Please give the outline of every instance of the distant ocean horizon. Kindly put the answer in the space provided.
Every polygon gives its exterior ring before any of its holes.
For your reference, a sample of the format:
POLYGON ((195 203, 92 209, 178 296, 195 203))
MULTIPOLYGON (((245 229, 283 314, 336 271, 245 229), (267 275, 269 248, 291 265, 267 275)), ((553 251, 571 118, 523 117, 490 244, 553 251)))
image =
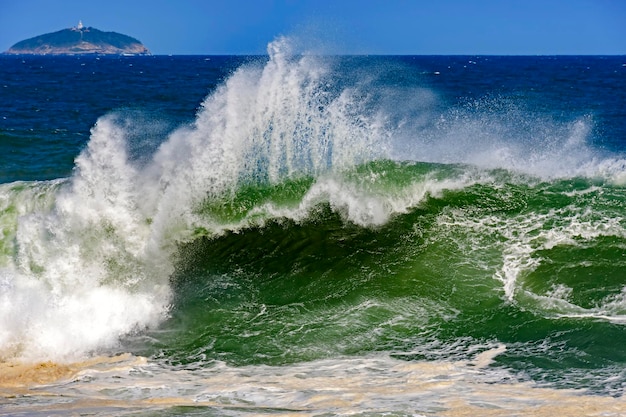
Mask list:
POLYGON ((318 55, 297 52, 287 37, 268 44, 268 55, 0 56, 0 415, 52 415, 247 416, 252 415, 553 416, 626 415, 626 56, 619 55, 318 55))

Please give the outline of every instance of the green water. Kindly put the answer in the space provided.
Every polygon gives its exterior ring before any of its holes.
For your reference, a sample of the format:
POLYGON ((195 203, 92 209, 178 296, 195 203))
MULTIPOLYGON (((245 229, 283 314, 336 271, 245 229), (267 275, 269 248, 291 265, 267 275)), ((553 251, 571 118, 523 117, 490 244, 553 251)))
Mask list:
POLYGON ((202 203, 197 212, 211 223, 230 225, 230 230, 207 231, 179 248, 172 283, 174 295, 170 317, 146 340, 129 342, 137 351, 176 365, 203 366, 219 361, 235 365, 281 365, 341 356, 361 356, 382 351, 405 360, 468 360, 481 352, 503 343, 508 350, 496 357, 494 365, 512 370, 521 377, 565 387, 585 387, 604 393, 619 389, 624 379, 626 302, 624 274, 626 263, 625 188, 604 181, 580 178, 543 181, 502 171, 478 171, 466 166, 380 162, 364 165, 331 178, 302 178, 271 186, 243 186, 237 192, 202 203), (392 209, 384 221, 363 225, 351 220, 350 207, 337 202, 333 197, 310 199, 316 188, 330 189, 335 182, 352 191, 354 197, 373 199, 392 209), (402 200, 417 190, 427 190, 419 201, 402 200), (601 382, 609 375, 618 375, 610 382, 601 382), (291 215, 275 216, 278 210, 291 215))

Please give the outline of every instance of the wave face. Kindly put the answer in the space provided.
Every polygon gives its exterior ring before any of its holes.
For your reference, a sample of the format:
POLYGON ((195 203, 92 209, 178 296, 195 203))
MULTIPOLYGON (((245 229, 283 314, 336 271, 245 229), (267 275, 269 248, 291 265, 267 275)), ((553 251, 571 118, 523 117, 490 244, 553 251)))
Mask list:
MULTIPOLYGON (((620 147, 598 146, 597 121, 589 114, 556 115, 535 103, 493 96, 450 105, 433 89, 424 87, 426 76, 406 63, 359 57, 334 58, 295 53, 290 39, 280 38, 270 44, 266 62, 252 61, 237 68, 205 99, 192 122, 171 131, 136 111, 115 111, 98 119, 69 179, 0 184, 0 359, 69 362, 127 351, 161 365, 156 374, 204 369, 226 374, 248 369, 263 375, 266 365, 280 366, 286 375, 315 374, 315 363, 333 368, 356 362, 368 376, 370 361, 406 371, 405 363, 454 363, 455 381, 461 369, 479 369, 488 382, 526 381, 620 397, 626 382, 624 344, 626 340, 626 257, 626 160, 620 147)), ((458 380, 473 382, 471 371, 458 380)))
POLYGON ((233 199, 212 202, 201 209, 204 214, 231 228, 219 236, 211 234, 182 246, 172 284, 176 295, 171 316, 154 337, 160 339, 159 349, 151 345, 141 352, 165 357, 169 364, 191 366, 224 361, 235 365, 286 364, 307 360, 387 352, 397 359, 440 361, 472 361, 482 352, 503 348, 495 363, 547 383, 573 388, 584 378, 586 388, 616 393, 621 390, 624 357, 614 347, 623 342, 626 319, 626 292, 623 280, 625 232, 624 215, 624 188, 598 179, 570 178, 545 181, 506 171, 427 163, 379 161, 313 181, 288 181, 278 186, 241 189, 233 199), (607 377, 617 375, 615 384, 605 382, 607 377))

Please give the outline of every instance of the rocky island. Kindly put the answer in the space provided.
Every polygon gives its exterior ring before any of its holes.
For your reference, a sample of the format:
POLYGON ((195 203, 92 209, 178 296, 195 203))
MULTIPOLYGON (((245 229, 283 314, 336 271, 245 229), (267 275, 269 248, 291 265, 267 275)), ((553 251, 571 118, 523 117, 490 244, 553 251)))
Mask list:
POLYGON ((78 26, 38 36, 18 42, 9 49, 5 54, 53 55, 75 55, 94 54, 117 55, 150 55, 149 50, 138 40, 132 37, 114 32, 106 32, 90 27, 84 27, 81 21, 78 26))

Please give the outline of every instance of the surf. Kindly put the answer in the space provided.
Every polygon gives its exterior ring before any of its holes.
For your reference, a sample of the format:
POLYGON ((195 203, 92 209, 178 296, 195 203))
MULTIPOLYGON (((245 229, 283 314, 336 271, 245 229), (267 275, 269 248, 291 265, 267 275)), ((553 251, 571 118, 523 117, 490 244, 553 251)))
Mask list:
MULTIPOLYGON (((601 258, 586 260, 586 248, 599 248, 616 258, 626 239, 623 206, 624 157, 593 147, 593 118, 582 116, 559 122, 495 97, 438 111, 437 94, 419 85, 393 87, 394 68, 373 67, 345 74, 340 58, 312 56, 295 49, 287 37, 270 43, 267 60, 244 64, 206 97, 191 124, 147 138, 133 113, 115 112, 99 118, 70 178, 44 182, 0 184, 0 299, 0 357, 5 360, 69 362, 128 350, 172 364, 204 366, 221 361, 238 366, 286 365, 383 351, 406 360, 470 360, 485 346, 506 346, 494 362, 541 377, 542 368, 528 352, 539 349, 554 327, 578 335, 580 320, 592 321, 605 334, 620 337, 624 313, 623 283, 611 272, 603 289, 589 290, 588 285, 554 273, 572 267, 562 257, 576 258, 578 276, 604 270, 601 258), (513 326, 532 332, 524 323, 539 321, 538 340, 520 342, 510 330, 513 326)), ((544 352, 551 367, 559 368, 560 339, 544 352)), ((594 366, 611 363, 610 354, 600 354, 594 366)), ((578 346, 567 351, 576 357, 578 346)))
POLYGON ((243 66, 204 101, 193 124, 182 127, 165 138, 151 156, 133 160, 131 122, 118 114, 102 116, 93 128, 88 145, 76 159, 74 173, 69 179, 52 182, 2 185, 3 263, 1 293, 3 309, 0 342, 2 358, 69 360, 116 346, 120 336, 155 326, 167 316, 171 297, 169 278, 173 272, 172 258, 179 244, 193 238, 197 230, 217 230, 211 219, 198 214, 204 203, 236 193, 239 187, 257 182, 275 184, 292 178, 315 177, 369 160, 384 151, 378 114, 367 107, 358 88, 333 89, 331 76, 323 64, 308 56, 293 55, 288 38, 280 38, 269 45, 267 64, 243 66), (34 195, 42 194, 40 205, 25 202, 34 195))

